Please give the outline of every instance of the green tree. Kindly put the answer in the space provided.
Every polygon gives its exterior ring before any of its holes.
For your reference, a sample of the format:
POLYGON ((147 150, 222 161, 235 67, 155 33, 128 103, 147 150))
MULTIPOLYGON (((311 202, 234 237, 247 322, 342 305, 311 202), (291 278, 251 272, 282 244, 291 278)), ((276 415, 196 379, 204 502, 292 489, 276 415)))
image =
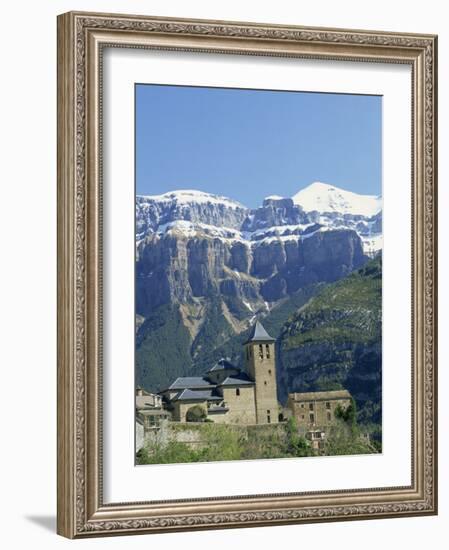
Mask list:
POLYGON ((356 404, 355 400, 351 396, 351 401, 348 407, 345 408, 340 405, 337 406, 334 413, 336 418, 344 421, 350 430, 353 436, 357 435, 358 431, 357 424, 357 411, 356 404))
POLYGON ((367 439, 360 435, 359 430, 350 423, 348 424, 344 419, 338 419, 337 421, 328 432, 325 443, 325 454, 330 456, 339 455, 351 455, 376 453, 377 451, 370 443, 367 439))
POLYGON ((189 422, 204 422, 207 416, 207 414, 205 410, 202 406, 198 405, 194 405, 193 407, 189 408, 186 414, 186 421, 189 422))
POLYGON ((314 450, 311 446, 309 441, 304 437, 299 434, 297 423, 295 417, 290 417, 287 422, 286 429, 287 438, 286 451, 288 456, 298 457, 313 456, 316 454, 314 450))
POLYGON ((137 464, 162 464, 181 463, 198 462, 199 458, 198 453, 190 448, 186 443, 176 441, 172 441, 163 446, 156 444, 140 449, 137 454, 137 464))

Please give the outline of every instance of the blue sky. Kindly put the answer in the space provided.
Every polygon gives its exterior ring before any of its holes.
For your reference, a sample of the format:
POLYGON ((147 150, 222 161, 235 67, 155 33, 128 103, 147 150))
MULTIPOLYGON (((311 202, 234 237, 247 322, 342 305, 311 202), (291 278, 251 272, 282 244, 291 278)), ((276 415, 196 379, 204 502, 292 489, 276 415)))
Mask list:
POLYGON ((290 196, 314 181, 322 181, 359 193, 379 195, 381 191, 381 120, 382 97, 374 96, 171 86, 137 84, 136 89, 136 190, 138 194, 158 194, 177 189, 196 189, 233 198, 250 207, 259 206, 264 197, 272 194, 290 196))

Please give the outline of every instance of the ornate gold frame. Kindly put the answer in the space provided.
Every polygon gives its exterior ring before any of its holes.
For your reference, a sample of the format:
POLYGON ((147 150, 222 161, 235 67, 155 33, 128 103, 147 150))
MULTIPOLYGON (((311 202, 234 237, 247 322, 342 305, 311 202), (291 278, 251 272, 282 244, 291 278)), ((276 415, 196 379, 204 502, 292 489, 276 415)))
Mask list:
POLYGON ((71 12, 58 17, 58 522, 58 533, 71 538, 93 536, 236 527, 437 514, 436 366, 437 337, 436 326, 437 311, 436 158, 436 66, 437 36, 227 22, 71 12), (229 497, 148 503, 104 504, 102 500, 101 379, 102 358, 101 335, 102 258, 101 253, 101 53, 105 45, 117 47, 149 48, 256 55, 301 57, 410 64, 412 68, 413 104, 413 252, 412 256, 413 296, 412 484, 406 487, 312 493, 229 497))

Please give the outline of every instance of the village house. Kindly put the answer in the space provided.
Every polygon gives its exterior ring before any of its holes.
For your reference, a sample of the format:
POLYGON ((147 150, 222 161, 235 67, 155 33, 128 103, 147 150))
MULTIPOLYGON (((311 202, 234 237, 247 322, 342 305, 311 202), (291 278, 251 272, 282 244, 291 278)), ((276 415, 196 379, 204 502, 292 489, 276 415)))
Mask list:
POLYGON ((337 408, 346 409, 351 403, 351 394, 346 390, 334 390, 336 391, 300 392, 289 393, 288 398, 287 407, 291 412, 291 414, 296 420, 299 430, 305 433, 306 438, 310 441, 313 449, 322 449, 326 438, 326 434, 331 426, 335 424, 336 420, 335 412, 337 408))
POLYGON ((346 409, 351 403, 351 394, 346 390, 337 390, 333 391, 304 392, 304 393, 295 392, 288 395, 288 407, 291 411, 297 422, 299 427, 305 427, 309 429, 320 428, 325 428, 335 423, 335 410, 339 407, 346 409))
POLYGON ((216 423, 237 424, 273 424, 279 422, 279 408, 277 393, 274 338, 269 335, 258 320, 253 327, 250 336, 244 344, 244 356, 245 370, 240 369, 224 359, 220 360, 202 376, 177 378, 171 385, 160 393, 163 400, 163 406, 171 412, 173 421, 184 422, 189 421, 189 412, 195 407, 202 407, 205 419, 216 423))
POLYGON ((161 421, 164 420, 169 419, 170 413, 163 408, 162 399, 160 395, 148 392, 137 386, 136 391, 135 405, 136 407, 136 421, 140 423, 145 431, 159 427, 161 421))

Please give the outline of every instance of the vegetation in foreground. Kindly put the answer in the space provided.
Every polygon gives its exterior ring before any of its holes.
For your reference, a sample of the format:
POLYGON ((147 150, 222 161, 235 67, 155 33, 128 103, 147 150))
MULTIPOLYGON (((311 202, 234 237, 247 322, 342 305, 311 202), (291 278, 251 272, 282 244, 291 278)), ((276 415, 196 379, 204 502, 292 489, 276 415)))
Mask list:
MULTIPOLYGON (((201 424, 201 437, 202 443, 200 448, 193 448, 187 443, 174 440, 163 445, 155 444, 144 447, 137 454, 137 464, 160 464, 260 459, 309 457, 321 454, 333 455, 369 454, 380 452, 380 448, 366 440, 359 431, 355 421, 355 408, 342 413, 338 418, 325 443, 324 453, 320 453, 312 448, 310 441, 300 434, 295 419, 291 418, 283 425, 273 425, 273 429, 255 430, 251 429, 245 430, 235 429, 231 426, 208 423, 201 424)), ((195 429, 196 426, 186 425, 184 429, 195 429)))

